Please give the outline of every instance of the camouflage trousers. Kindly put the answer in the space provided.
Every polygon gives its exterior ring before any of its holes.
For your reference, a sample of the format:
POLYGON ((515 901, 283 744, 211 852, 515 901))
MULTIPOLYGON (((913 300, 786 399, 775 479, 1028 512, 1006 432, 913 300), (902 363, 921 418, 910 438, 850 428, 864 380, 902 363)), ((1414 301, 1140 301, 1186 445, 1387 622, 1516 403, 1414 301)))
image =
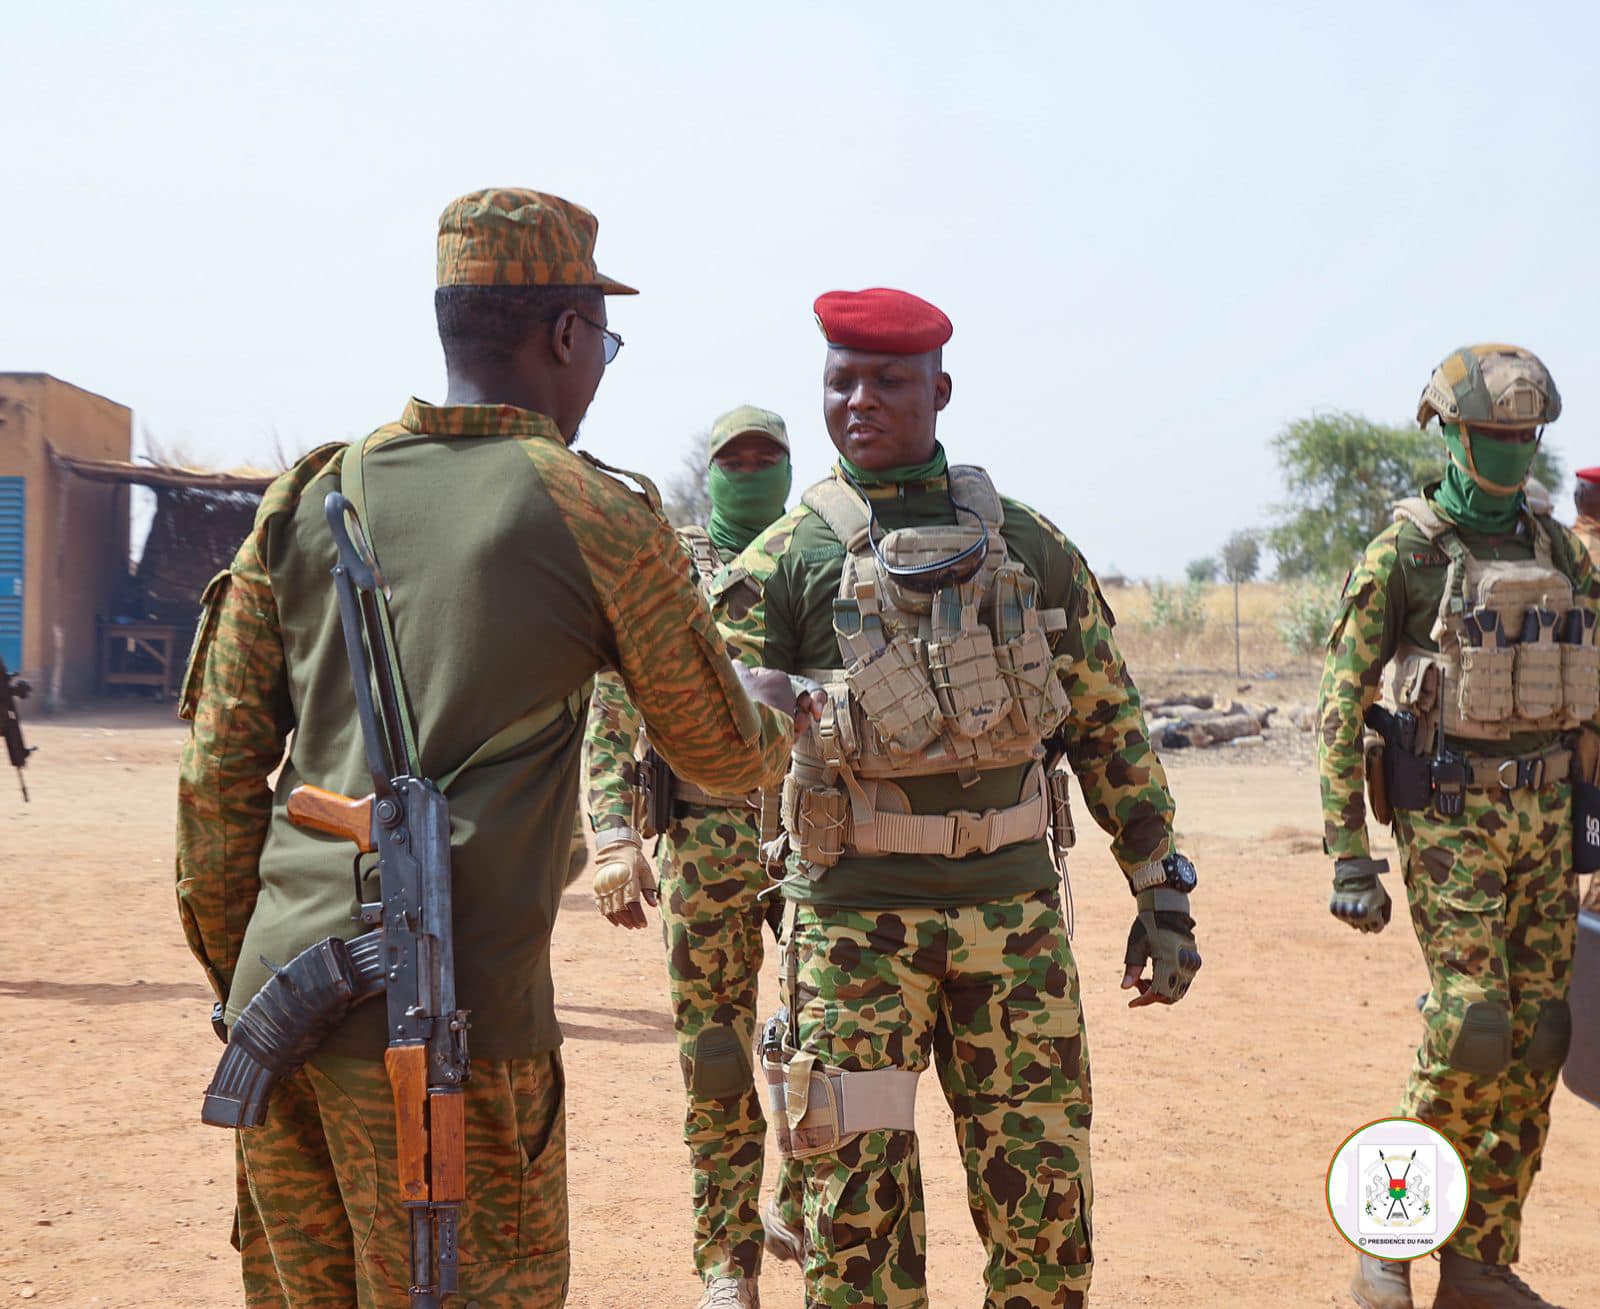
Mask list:
MULTIPOLYGON (((248 1309, 407 1309, 409 1222, 397 1196, 395 1119, 389 1081, 381 1061, 320 1055, 277 1088, 264 1126, 239 1133, 237 1237, 248 1309)), ((460 1218, 460 1292, 449 1304, 468 1309, 515 1305, 527 1309, 552 1309, 565 1303, 568 1275, 564 1084, 558 1052, 514 1060, 474 1060, 466 1092, 467 1199, 460 1218)))
MULTIPOLYGON (((753 1068, 758 976, 763 957, 763 934, 768 903, 756 897, 770 882, 758 859, 758 823, 755 811, 687 807, 661 841, 661 908, 675 1030, 687 1097, 684 1137, 691 1153, 694 1264, 704 1280, 722 1276, 756 1278, 760 1269, 763 1233, 760 1212, 766 1126, 753 1068)), ((798 1184, 787 1167, 778 1182, 778 1203, 787 1221, 799 1228, 798 1184)))
POLYGON ((1566 1006, 1576 934, 1577 886, 1571 863, 1570 787, 1563 784, 1536 790, 1468 790, 1464 815, 1446 820, 1429 811, 1396 812, 1396 824, 1413 924, 1429 968, 1431 989, 1423 1010, 1424 1034, 1402 1098, 1401 1113, 1431 1123, 1455 1143, 1467 1163, 1471 1194, 1464 1221, 1450 1245, 1460 1253, 1481 1262, 1510 1263, 1518 1259, 1522 1208, 1540 1165, 1550 1121, 1549 1106, 1571 1034, 1566 1006))
MULTIPOLYGON (((1076 968, 1066 937, 1059 891, 1047 890, 970 907, 863 911, 800 904, 793 913, 799 1046, 846 1070, 937 1067, 964 1161, 970 1215, 987 1251, 985 1309, 1085 1305, 1091 1277, 1090 1077, 1076 968)), ((830 1152, 803 1158, 808 1309, 863 1305, 913 1309, 926 1306, 925 1229, 917 1136, 913 1132, 872 1130, 830 1152)))

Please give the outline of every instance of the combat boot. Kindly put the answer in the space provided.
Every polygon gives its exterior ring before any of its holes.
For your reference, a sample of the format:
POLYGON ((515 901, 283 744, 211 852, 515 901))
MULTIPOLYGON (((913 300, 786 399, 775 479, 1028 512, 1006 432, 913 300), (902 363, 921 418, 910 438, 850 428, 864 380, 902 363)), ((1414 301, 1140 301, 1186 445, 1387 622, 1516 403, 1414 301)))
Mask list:
POLYGON ((762 1213, 765 1250, 779 1260, 801 1264, 804 1257, 804 1246, 803 1233, 785 1221, 774 1198, 768 1202, 762 1213))
POLYGON ((756 1279, 729 1277, 716 1277, 707 1283, 696 1309, 759 1309, 759 1295, 756 1279))
POLYGON ((1409 1262, 1388 1261, 1360 1253, 1356 1272, 1351 1282, 1351 1292, 1356 1303, 1364 1309, 1413 1309, 1411 1286, 1411 1266, 1409 1262))
POLYGON ((1478 1262, 1445 1248, 1440 1254, 1440 1280, 1433 1309, 1561 1309, 1533 1291, 1509 1266, 1478 1262))

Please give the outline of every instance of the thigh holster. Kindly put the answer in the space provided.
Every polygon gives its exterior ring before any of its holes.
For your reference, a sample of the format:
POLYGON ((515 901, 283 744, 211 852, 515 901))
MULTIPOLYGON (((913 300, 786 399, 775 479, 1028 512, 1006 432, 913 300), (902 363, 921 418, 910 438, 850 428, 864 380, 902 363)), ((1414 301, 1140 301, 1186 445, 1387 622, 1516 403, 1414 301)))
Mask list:
POLYGON ((785 1023, 780 1039, 773 1041, 773 1023, 769 1023, 761 1059, 770 1119, 776 1127, 779 1153, 788 1160, 834 1151, 869 1130, 915 1130, 915 1100, 919 1071, 893 1068, 869 1071, 850 1071, 822 1063, 815 1054, 794 1048, 785 1023))

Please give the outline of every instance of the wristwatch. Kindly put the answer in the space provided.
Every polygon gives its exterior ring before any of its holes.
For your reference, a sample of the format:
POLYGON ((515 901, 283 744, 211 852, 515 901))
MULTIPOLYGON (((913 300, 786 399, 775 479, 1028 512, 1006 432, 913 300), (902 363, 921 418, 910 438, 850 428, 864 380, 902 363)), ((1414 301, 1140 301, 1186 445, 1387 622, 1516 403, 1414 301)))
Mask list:
POLYGON ((1193 891, 1197 884, 1197 873, 1194 865, 1185 855, 1174 851, 1163 860, 1161 865, 1166 874, 1164 884, 1171 889, 1187 894, 1193 891))

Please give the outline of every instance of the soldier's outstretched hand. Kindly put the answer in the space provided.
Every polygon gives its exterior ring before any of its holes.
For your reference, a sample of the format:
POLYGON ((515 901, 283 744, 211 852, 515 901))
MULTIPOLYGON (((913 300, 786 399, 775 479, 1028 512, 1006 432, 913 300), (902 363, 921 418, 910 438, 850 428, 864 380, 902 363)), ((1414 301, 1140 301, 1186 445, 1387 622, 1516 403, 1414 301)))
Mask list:
POLYGON ((809 679, 766 668, 752 668, 735 663, 735 669, 746 692, 752 699, 792 715, 797 734, 819 718, 828 696, 821 685, 809 679))
POLYGON ((643 850, 640 838, 629 828, 613 828, 598 837, 593 886, 597 907, 612 924, 632 929, 643 928, 647 922, 642 903, 656 905, 659 898, 654 870, 643 850))
POLYGON ((1379 874, 1389 871, 1387 860, 1348 857, 1336 860, 1329 911, 1337 918, 1362 932, 1381 932, 1391 919, 1392 905, 1390 897, 1379 879, 1379 874))

